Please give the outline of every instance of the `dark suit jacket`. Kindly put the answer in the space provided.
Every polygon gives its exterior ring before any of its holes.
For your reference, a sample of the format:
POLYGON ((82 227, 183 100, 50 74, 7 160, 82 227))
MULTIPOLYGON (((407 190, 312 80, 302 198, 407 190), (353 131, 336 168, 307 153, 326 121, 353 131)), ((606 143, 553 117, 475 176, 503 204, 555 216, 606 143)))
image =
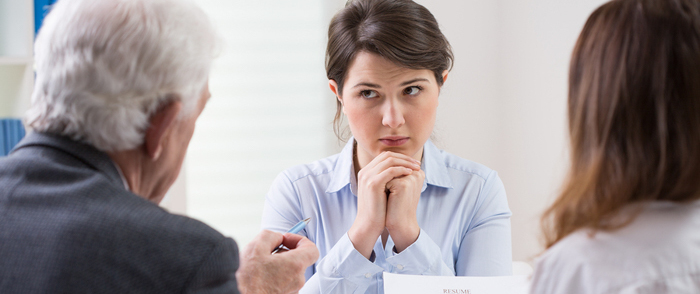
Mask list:
POLYGON ((76 142, 64 137, 34 133, 24 139, 8 157, 0 158, 0 293, 238 293, 234 274, 238 266, 238 250, 235 242, 197 220, 171 214, 154 204, 128 191, 125 187, 114 164, 108 156, 89 145, 76 142))

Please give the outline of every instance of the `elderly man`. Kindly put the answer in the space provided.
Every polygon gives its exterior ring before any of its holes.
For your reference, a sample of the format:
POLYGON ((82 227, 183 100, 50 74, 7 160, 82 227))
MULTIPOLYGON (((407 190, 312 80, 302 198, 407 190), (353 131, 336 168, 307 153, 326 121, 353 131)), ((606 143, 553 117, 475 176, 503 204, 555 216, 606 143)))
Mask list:
POLYGON ((285 293, 297 291, 304 283, 303 271, 318 258, 318 251, 309 240, 296 235, 264 231, 251 243, 238 268, 239 255, 235 242, 199 221, 167 213, 157 205, 177 177, 198 118, 210 96, 207 83, 216 37, 207 18, 195 4, 180 0, 60 0, 48 16, 36 41, 36 85, 27 119, 34 132, 24 139, 10 156, 0 160, 0 293, 238 293, 285 293), (279 254, 269 254, 282 242, 292 250, 279 254))

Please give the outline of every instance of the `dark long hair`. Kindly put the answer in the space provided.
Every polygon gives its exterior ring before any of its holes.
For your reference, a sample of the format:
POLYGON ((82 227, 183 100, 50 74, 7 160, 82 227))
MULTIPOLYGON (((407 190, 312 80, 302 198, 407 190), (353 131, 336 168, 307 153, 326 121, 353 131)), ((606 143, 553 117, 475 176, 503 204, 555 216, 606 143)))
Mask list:
MULTIPOLYGON (((328 34, 329 38, 326 53, 326 70, 328 79, 334 80, 338 86, 338 93, 342 95, 342 90, 348 69, 358 52, 364 51, 376 54, 406 68, 417 69, 428 69, 433 72, 439 87, 444 83, 442 75, 445 70, 450 70, 453 64, 453 56, 450 45, 440 30, 436 19, 425 7, 410 0, 352 0, 347 2, 346 6, 335 15, 330 24, 328 34)), ((340 139, 340 121, 342 110, 341 102, 337 101, 337 110, 334 122, 334 129, 340 139)))
POLYGON ((700 198, 700 0, 614 0, 598 8, 589 18, 575 46, 570 66, 568 109, 571 150, 571 165, 569 175, 558 198, 545 213, 542 220, 547 248, 578 229, 612 230, 630 224, 641 208, 620 215, 621 210, 630 204, 657 201, 690 202, 700 198))

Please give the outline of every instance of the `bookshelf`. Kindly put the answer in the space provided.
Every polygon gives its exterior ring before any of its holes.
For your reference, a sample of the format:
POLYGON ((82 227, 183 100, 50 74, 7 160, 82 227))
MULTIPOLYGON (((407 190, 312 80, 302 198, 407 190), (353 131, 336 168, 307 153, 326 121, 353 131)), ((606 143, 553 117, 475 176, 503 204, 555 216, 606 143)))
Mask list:
POLYGON ((29 105, 33 84, 33 50, 34 28, 34 13, 33 0, 0 0, 0 117, 22 117, 29 105))

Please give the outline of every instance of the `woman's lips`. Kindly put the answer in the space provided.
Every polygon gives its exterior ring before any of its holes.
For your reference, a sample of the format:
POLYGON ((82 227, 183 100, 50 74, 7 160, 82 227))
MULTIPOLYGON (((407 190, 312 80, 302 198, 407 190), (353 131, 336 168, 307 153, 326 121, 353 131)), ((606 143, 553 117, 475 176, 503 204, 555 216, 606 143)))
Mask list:
POLYGON ((388 146, 394 147, 396 146, 400 146, 406 143, 409 139, 409 137, 397 136, 389 136, 378 139, 382 142, 382 143, 388 146))

